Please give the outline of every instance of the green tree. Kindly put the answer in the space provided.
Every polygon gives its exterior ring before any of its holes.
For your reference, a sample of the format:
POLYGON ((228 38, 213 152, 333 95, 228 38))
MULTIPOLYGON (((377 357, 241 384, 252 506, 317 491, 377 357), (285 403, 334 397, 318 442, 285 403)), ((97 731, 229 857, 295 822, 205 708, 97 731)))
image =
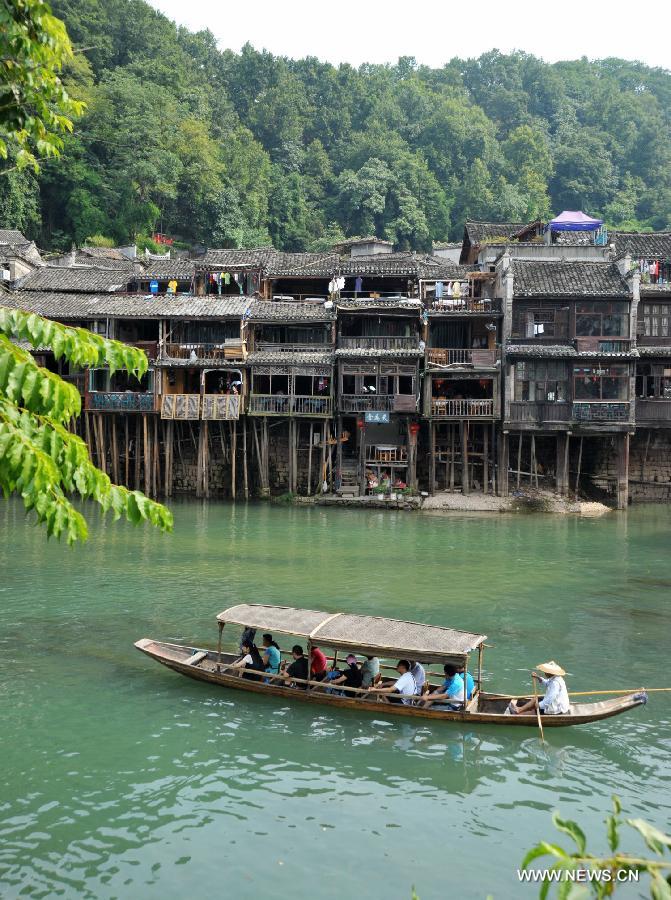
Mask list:
POLYGON ((58 157, 63 144, 61 134, 72 131, 72 119, 83 112, 83 104, 70 96, 59 75, 63 65, 73 54, 64 23, 52 15, 49 4, 40 0, 4 0, 0 5, 0 159, 11 160, 11 167, 39 169, 38 158, 43 157, 58 157))
POLYGON ((122 516, 135 523, 146 520, 166 531, 172 529, 172 517, 169 511, 140 493, 112 484, 109 478, 91 463, 87 445, 67 427, 80 412, 81 398, 75 387, 37 364, 29 351, 17 345, 16 340, 24 341, 33 347, 49 347, 58 359, 63 359, 76 368, 109 366, 111 370, 124 369, 140 378, 147 369, 146 354, 131 347, 104 339, 83 329, 67 327, 22 311, 0 307, 0 489, 5 497, 15 494, 21 497, 26 509, 34 511, 39 522, 45 525, 49 536, 65 537, 69 544, 87 538, 86 521, 70 500, 71 494, 95 501, 105 512, 110 511, 116 520, 122 516))

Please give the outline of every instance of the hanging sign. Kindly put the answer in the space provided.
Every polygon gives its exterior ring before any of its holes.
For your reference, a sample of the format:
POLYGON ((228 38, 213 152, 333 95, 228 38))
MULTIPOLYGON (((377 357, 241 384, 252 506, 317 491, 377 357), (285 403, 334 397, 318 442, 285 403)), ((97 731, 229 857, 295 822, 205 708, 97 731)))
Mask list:
POLYGON ((390 421, 390 415, 389 411, 365 411, 365 422, 368 424, 388 424, 390 421))

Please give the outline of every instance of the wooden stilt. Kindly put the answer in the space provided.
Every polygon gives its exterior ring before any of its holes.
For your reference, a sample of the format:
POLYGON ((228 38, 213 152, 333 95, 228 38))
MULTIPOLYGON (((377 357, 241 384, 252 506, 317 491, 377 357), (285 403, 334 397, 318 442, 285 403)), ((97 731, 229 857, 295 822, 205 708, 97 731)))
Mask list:
POLYGON ((269 496, 270 492, 270 481, 269 458, 269 444, 268 421, 264 416, 262 428, 262 441, 263 463, 264 480, 266 495, 269 496))
POLYGON ((483 428, 483 493, 487 495, 489 488, 489 457, 488 434, 488 425, 484 423, 483 428))
POLYGON ((538 481, 537 464, 535 444, 535 435, 531 434, 530 457, 530 486, 535 486, 538 490, 538 481))
POLYGON ((523 437, 522 433, 520 433, 518 441, 517 466, 516 487, 519 491, 520 486, 521 472, 522 446, 523 437))
POLYGON ((617 496, 617 505, 618 509, 627 509, 629 500, 629 490, 628 486, 629 472, 629 463, 630 437, 629 433, 618 435, 618 473, 617 496))
POLYGON ((312 490, 312 460, 313 446, 314 424, 311 420, 310 422, 309 435, 308 460, 307 487, 307 496, 311 496, 312 490))
POLYGON ((499 488, 500 496, 507 497, 509 494, 509 459, 510 445, 509 434, 505 432, 501 434, 500 449, 500 456, 498 484, 499 488))
POLYGON ((126 487, 130 487, 130 481, 129 483, 130 473, 129 446, 129 417, 125 413, 124 418, 125 446, 124 465, 124 484, 126 487))
POLYGON ((468 456, 468 422, 462 420, 461 425, 461 442, 462 464, 462 490, 463 494, 468 495, 470 492, 469 477, 469 471, 468 467, 469 463, 468 456))
POLYGON ((243 429, 242 433, 243 449, 243 487, 245 500, 247 500, 249 496, 248 473, 247 446, 247 421, 246 417, 243 417, 243 429))
POLYGON ((84 415, 85 433, 85 438, 88 450, 90 460, 93 461, 93 448, 92 441, 90 419, 91 415, 87 410, 84 415))
POLYGON ((202 443, 203 459, 202 466, 203 488, 203 495, 208 500, 210 496, 210 463, 209 440, 209 421, 204 419, 201 423, 202 443))
POLYGON ((153 493, 154 497, 158 497, 160 493, 161 478, 160 475, 160 448, 159 437, 158 420, 156 416, 153 416, 153 466, 154 478, 153 493))
POLYGON ((429 489, 431 495, 435 494, 436 488, 436 423, 431 419, 430 426, 430 480, 429 489))
POLYGON ((456 449, 455 445, 456 427, 452 422, 449 426, 450 440, 450 463, 449 486, 449 491, 454 491, 455 483, 455 463, 456 449))
POLYGON ((144 462, 144 491, 149 497, 151 494, 151 458, 149 450, 149 439, 147 414, 142 412, 143 434, 144 462))
POLYGON ((171 419, 165 422, 164 430, 165 446, 165 494, 168 498, 172 497, 173 492, 174 438, 174 423, 171 419))
POLYGON ((497 491, 497 457, 496 434, 496 426, 493 422, 491 428, 492 429, 491 442, 492 470, 491 474, 492 490, 492 495, 496 495, 497 491))
POLYGON ((196 476, 196 497, 198 498, 202 497, 203 491, 203 430, 201 426, 198 431, 197 457, 196 476))
POLYGON ((231 496, 234 501, 236 498, 236 475, 237 447, 237 421, 233 420, 232 424, 231 447, 231 496))
POLYGON ((321 457, 320 476, 319 493, 324 492, 324 486, 327 482, 326 446, 327 436, 327 426, 325 421, 322 428, 321 457))
POLYGON ((115 484, 119 484, 119 459, 117 441, 116 415, 112 414, 111 419, 111 456, 112 476, 115 484))
POLYGON ((141 455, 142 427, 141 415, 137 413, 136 417, 135 440, 134 452, 135 456, 134 461, 134 490, 141 490, 141 455))
POLYGON ((580 478, 581 471, 581 467, 583 448, 583 438, 582 435, 580 439, 579 450, 577 468, 575 484, 575 492, 576 496, 578 495, 580 478))

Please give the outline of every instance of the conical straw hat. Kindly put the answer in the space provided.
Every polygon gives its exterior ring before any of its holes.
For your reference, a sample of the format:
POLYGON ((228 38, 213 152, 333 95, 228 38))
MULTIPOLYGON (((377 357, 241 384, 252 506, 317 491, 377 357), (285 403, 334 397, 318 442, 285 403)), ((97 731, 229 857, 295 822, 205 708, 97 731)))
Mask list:
POLYGON ((565 670, 554 661, 549 662, 537 665, 536 668, 541 671, 552 676, 563 676, 566 674, 565 670))

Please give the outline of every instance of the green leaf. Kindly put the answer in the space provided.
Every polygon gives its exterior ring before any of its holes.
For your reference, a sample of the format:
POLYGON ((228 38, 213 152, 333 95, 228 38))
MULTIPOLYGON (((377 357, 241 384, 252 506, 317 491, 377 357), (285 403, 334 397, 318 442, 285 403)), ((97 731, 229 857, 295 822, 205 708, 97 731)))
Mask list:
POLYGON ((609 846, 612 852, 616 851, 620 843, 619 832, 619 821, 612 815, 607 817, 606 823, 607 825, 607 834, 609 846))
POLYGON ((667 880, 663 878, 659 870, 657 870, 651 874, 650 894, 653 900, 671 900, 671 886, 667 880))
POLYGON ((586 838, 584 833, 578 824, 570 820, 563 820, 556 811, 553 815, 553 822, 556 828, 571 837, 574 841, 578 849, 580 855, 584 855, 586 848, 586 838))
POLYGON ((540 843, 529 850, 522 861, 521 866, 522 869, 526 869, 530 862, 538 858, 549 854, 547 847, 544 843, 540 843))
POLYGON ((622 808, 620 800, 617 795, 612 795, 613 812, 615 816, 619 816, 621 814, 622 808))
POLYGON ((642 836, 647 846, 657 854, 662 855, 665 847, 671 847, 671 836, 667 835, 648 823, 642 819, 639 818, 635 819, 627 819, 627 824, 636 829, 642 836))

